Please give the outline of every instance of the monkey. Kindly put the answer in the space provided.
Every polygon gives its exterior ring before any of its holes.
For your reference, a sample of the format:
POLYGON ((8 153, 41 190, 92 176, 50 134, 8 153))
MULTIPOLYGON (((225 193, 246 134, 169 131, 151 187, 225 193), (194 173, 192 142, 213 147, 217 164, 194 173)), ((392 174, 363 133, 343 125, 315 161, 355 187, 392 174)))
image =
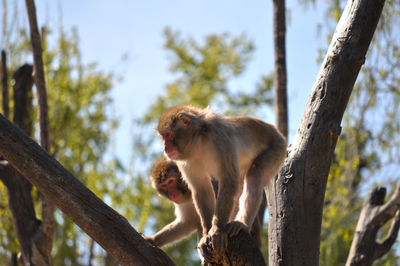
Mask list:
POLYGON ((193 204, 191 192, 183 179, 179 170, 175 162, 167 159, 166 157, 162 157, 157 160, 152 169, 150 174, 150 178, 152 185, 160 195, 168 199, 174 203, 176 219, 151 237, 146 237, 144 238, 159 248, 160 247, 169 244, 189 235, 197 229, 198 237, 201 237, 198 232, 202 232, 201 229, 200 219, 193 204))
POLYGON ((228 236, 234 236, 241 230, 249 231, 257 214, 261 201, 264 188, 277 173, 286 156, 287 145, 286 140, 274 126, 257 119, 243 116, 223 116, 212 112, 209 108, 203 109, 192 106, 175 106, 165 111, 160 117, 157 130, 162 139, 165 155, 176 163, 191 191, 195 207, 200 217, 202 232, 202 236, 198 246, 202 251, 209 241, 216 253, 221 253, 226 249, 228 236), (218 194, 215 198, 211 182, 211 175, 218 181, 218 194), (229 222, 234 206, 238 206, 235 218, 229 222))
MULTIPOLYGON (((200 241, 202 230, 200 219, 193 204, 191 193, 180 172, 175 162, 164 157, 162 157, 157 160, 152 169, 150 174, 150 178, 152 185, 157 191, 162 196, 173 202, 175 206, 176 219, 151 237, 144 237, 155 246, 161 247, 176 241, 190 234, 197 229, 198 238, 200 241)), ((262 229, 262 225, 258 220, 253 226, 251 234, 256 241, 260 249, 262 245, 261 237, 262 229)), ((214 178, 212 182, 214 193, 217 193, 218 185, 214 178)))

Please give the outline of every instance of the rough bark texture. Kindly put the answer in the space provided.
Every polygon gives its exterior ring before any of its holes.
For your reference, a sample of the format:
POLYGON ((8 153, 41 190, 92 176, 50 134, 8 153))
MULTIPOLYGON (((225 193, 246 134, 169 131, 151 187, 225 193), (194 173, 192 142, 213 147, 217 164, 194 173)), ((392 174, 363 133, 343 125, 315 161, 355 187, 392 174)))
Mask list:
MULTIPOLYGON (((38 116, 40 137, 39 142, 44 149, 49 152, 50 150, 50 139, 49 130, 50 132, 48 111, 47 96, 43 64, 41 39, 36 17, 36 10, 34 0, 25 0, 29 21, 31 42, 34 60, 34 80, 36 87, 38 102, 38 116)), ((34 239, 35 242, 40 249, 41 253, 48 257, 49 266, 51 263, 51 251, 55 228, 54 213, 54 204, 41 194, 42 204, 42 218, 41 231, 44 233, 34 239)))
MULTIPOLYGON (((0 178, 6 188, 9 206, 12 216, 13 223, 21 249, 21 256, 22 260, 25 265, 51 265, 51 239, 49 240, 43 226, 43 221, 37 220, 35 212, 33 202, 31 195, 32 185, 21 175, 4 160, 0 164, 0 178)), ((31 65, 26 64, 19 68, 13 75, 15 81, 13 86, 14 90, 13 96, 14 102, 14 123, 28 135, 30 135, 33 127, 32 106, 32 90, 33 82, 31 65)))
POLYGON ((1 72, 0 72, 2 87, 2 103, 3 113, 5 117, 9 117, 9 102, 8 97, 9 99, 8 90, 8 76, 7 67, 6 54, 4 50, 2 50, 1 53, 1 72))
POLYGON ((136 232, 130 225, 128 221, 103 202, 68 171, 57 161, 35 142, 10 122, 2 115, 0 115, 0 152, 7 161, 34 185, 52 202, 78 225, 84 231, 103 247, 107 251, 122 265, 175 265, 161 249, 153 247, 136 232))
POLYGON ((273 83, 275 95, 274 99, 275 103, 274 104, 275 108, 276 122, 277 127, 283 135, 287 138, 288 134, 288 118, 287 95, 287 82, 286 59, 286 50, 285 37, 286 31, 285 4, 285 0, 273 0, 273 18, 274 40, 274 78, 273 83))
POLYGON ((363 206, 356 229, 349 255, 346 264, 348 266, 365 266, 372 265, 374 261, 387 253, 395 242, 400 226, 400 182, 396 189, 396 190, 385 205, 384 202, 386 191, 385 187, 378 187, 373 190, 364 202, 363 206), (393 218, 393 220, 389 231, 382 243, 377 243, 377 235, 380 228, 393 218))
POLYGON ((221 254, 215 252, 212 248, 210 243, 208 243, 208 250, 211 250, 211 252, 204 251, 210 254, 214 258, 210 261, 208 261, 209 265, 221 265, 225 266, 234 265, 248 265, 261 266, 266 265, 264 258, 253 237, 247 232, 242 230, 233 238, 228 239, 228 247, 225 253, 221 254))
MULTIPOLYGON (((31 195, 32 185, 21 175, 5 161, 1 161, 0 174, 1 179, 6 188, 9 206, 12 216, 13 223, 20 246, 22 259, 25 265, 48 265, 51 258, 49 254, 43 253, 41 247, 36 240, 41 238, 43 234, 41 230, 41 221, 36 218, 33 202, 31 195)), ((31 134, 32 128, 32 119, 30 114, 32 111, 32 101, 31 92, 33 84, 32 73, 32 65, 23 65, 13 75, 15 82, 13 87, 14 91, 13 97, 14 99, 14 121, 18 127, 22 129, 27 135, 31 134)))
POLYGON ((293 142, 289 147, 288 156, 276 180, 269 185, 268 189, 269 223, 269 265, 318 265, 323 202, 327 179, 336 142, 341 130, 340 124, 353 87, 357 76, 361 67, 383 8, 384 0, 349 0, 340 20, 308 101, 300 127, 293 142))
POLYGON ((38 118, 40 126, 40 145, 48 152, 50 148, 49 133, 49 122, 48 113, 47 96, 45 82, 42 53, 41 39, 37 23, 36 10, 34 0, 25 0, 28 15, 30 30, 31 45, 32 45, 34 64, 34 80, 37 92, 38 100, 38 106, 39 110, 38 114, 38 118))

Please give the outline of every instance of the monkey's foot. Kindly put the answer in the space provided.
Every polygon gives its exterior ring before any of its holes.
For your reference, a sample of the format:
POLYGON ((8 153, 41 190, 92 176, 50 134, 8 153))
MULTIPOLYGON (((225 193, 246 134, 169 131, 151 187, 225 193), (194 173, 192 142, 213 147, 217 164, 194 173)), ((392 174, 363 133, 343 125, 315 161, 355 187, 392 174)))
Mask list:
POLYGON ((239 221, 232 221, 225 226, 225 231, 226 229, 227 233, 230 237, 236 236, 241 230, 245 230, 245 231, 249 232, 249 230, 248 226, 243 223, 239 221))
POLYGON ((208 235, 204 235, 200 240, 198 246, 199 251, 201 255, 206 262, 211 261, 212 261, 216 258, 214 258, 215 252, 213 249, 210 236, 208 235))
POLYGON ((226 250, 228 243, 228 234, 221 228, 215 225, 209 231, 207 236, 211 239, 211 243, 214 250, 218 253, 222 253, 226 250))

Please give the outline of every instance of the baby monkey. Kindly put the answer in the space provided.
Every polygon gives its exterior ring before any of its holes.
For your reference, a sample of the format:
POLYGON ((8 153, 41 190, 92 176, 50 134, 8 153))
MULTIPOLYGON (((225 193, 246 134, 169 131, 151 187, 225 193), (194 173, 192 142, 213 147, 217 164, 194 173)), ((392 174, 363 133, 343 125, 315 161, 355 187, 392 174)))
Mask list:
MULTIPOLYGON (((175 162, 167 159, 165 156, 157 160, 151 171, 150 178, 153 186, 159 194, 173 202, 175 206, 175 211, 176 219, 151 237, 144 237, 149 241, 156 246, 161 247, 184 238, 197 230, 199 241, 202 236, 202 229, 200 221, 200 218, 197 213, 192 199, 191 192, 186 184, 183 180, 180 172, 175 162)), ((261 248, 262 242, 261 240, 262 226, 261 222, 257 221, 253 226, 251 234, 256 241, 259 247, 261 248)), ((215 191, 217 191, 217 184, 215 180, 213 180, 213 186, 215 191)))
POLYGON ((216 114, 208 109, 202 109, 191 106, 177 106, 169 109, 161 116, 157 129, 163 140, 165 154, 172 160, 176 161, 184 179, 188 184, 194 200, 195 207, 201 219, 202 231, 202 236, 199 245, 201 251, 209 242, 218 254, 226 249, 228 235, 234 236, 241 230, 250 230, 259 209, 263 194, 264 188, 277 173, 286 156, 286 140, 275 127, 260 120, 242 116, 224 116, 216 114), (216 200, 211 182, 211 176, 218 181, 218 194, 216 200), (236 212, 236 217, 231 221, 231 214, 236 212), (234 210, 234 206, 239 206, 238 210, 234 210))
POLYGON ((201 227, 200 220, 193 203, 191 193, 187 185, 183 180, 180 172, 175 162, 163 157, 156 162, 151 171, 150 177, 153 187, 157 190, 159 194, 165 197, 174 203, 176 219, 151 237, 144 237, 156 246, 161 247, 181 239, 182 238, 191 234, 197 229, 198 233, 198 237, 201 237, 201 227))

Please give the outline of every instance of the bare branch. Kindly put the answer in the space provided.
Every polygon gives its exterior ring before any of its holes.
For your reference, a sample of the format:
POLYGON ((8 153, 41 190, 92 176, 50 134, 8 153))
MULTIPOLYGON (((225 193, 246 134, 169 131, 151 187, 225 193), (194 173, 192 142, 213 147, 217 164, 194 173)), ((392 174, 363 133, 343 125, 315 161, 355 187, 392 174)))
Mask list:
POLYGON ((394 192, 389 200, 384 205, 380 206, 377 210, 376 217, 377 223, 384 224, 394 216, 397 210, 399 210, 400 206, 400 182, 399 182, 394 192))
POLYGON ((374 253, 373 260, 375 260, 381 257, 387 253, 389 251, 396 240, 400 226, 400 210, 397 210, 396 214, 393 220, 390 228, 386 238, 382 243, 383 244, 378 244, 376 249, 374 253))
POLYGON ((400 214, 399 210, 400 206, 397 202, 399 197, 399 194, 400 180, 392 196, 388 202, 384 205, 384 200, 386 193, 386 189, 383 187, 378 187, 374 188, 364 202, 362 210, 359 218, 349 254, 347 259, 346 266, 365 266, 372 265, 375 260, 381 257, 389 251, 396 239, 400 225, 400 214), (377 243, 377 236, 378 232, 385 223, 394 216, 395 215, 388 234, 382 244, 377 243))
POLYGON ((0 76, 1 74, 2 90, 2 103, 3 113, 5 117, 9 117, 9 100, 8 85, 8 81, 7 62, 6 53, 3 49, 1 52, 1 71, 0 76))
POLYGON ((116 259, 121 265, 175 265, 160 249, 153 247, 136 232, 130 225, 128 221, 103 202, 92 192, 88 189, 47 152, 0 114, 0 152, 8 162, 34 185, 63 212, 116 259))
POLYGON ((28 15, 30 30, 31 42, 33 51, 34 61, 34 79, 37 91, 38 97, 39 114, 40 132, 40 144, 45 150, 49 151, 49 127, 47 99, 44 71, 43 65, 42 52, 41 39, 37 23, 36 13, 36 9, 35 5, 34 0, 25 0, 28 15))
MULTIPOLYGON (((25 0, 28 15, 30 30, 31 41, 34 59, 34 79, 37 91, 38 101, 38 113, 40 133, 40 144, 46 151, 50 151, 49 121, 48 113, 48 109, 46 88, 42 55, 42 50, 41 39, 37 23, 36 10, 34 0, 25 0)), ((42 197, 42 223, 43 239, 36 239, 40 241, 46 252, 50 255, 51 251, 55 227, 54 216, 54 205, 44 197, 42 197)))

